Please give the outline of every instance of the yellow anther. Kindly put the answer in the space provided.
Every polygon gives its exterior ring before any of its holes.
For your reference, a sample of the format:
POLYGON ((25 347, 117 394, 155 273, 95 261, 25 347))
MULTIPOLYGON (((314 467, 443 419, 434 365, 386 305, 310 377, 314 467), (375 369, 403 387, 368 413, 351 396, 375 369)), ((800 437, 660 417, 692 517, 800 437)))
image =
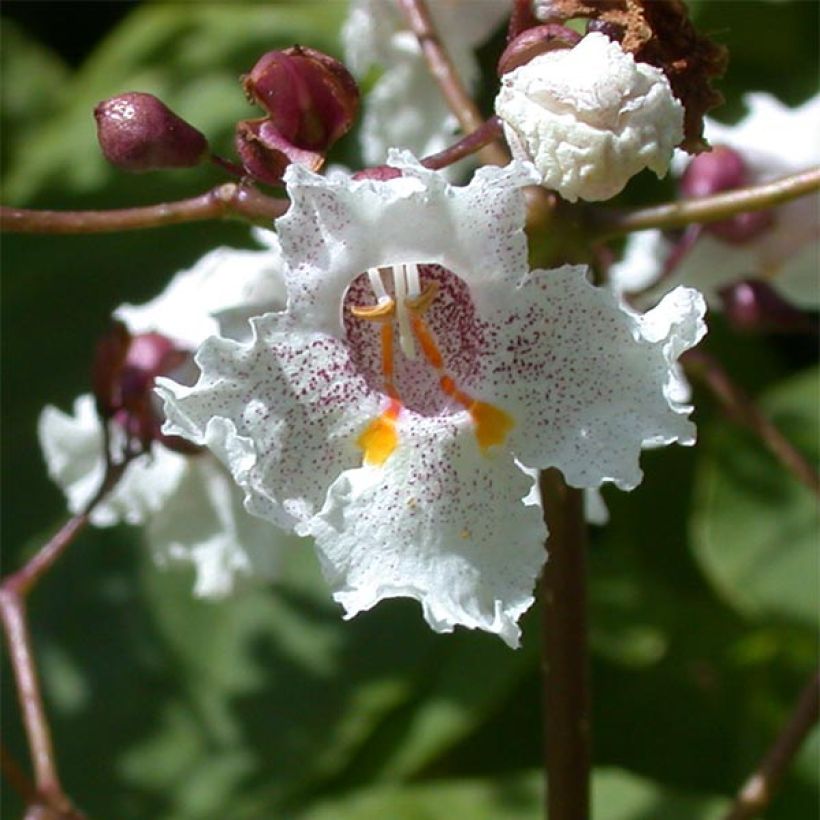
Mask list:
POLYGON ((417 313, 424 313, 438 294, 439 286, 437 282, 430 282, 424 289, 419 296, 414 298, 408 297, 404 300, 408 309, 417 313))
POLYGON ((353 316, 357 318, 369 320, 377 320, 389 318, 393 316, 395 312, 395 302, 391 299, 383 301, 376 305, 360 306, 351 306, 350 310, 353 316))

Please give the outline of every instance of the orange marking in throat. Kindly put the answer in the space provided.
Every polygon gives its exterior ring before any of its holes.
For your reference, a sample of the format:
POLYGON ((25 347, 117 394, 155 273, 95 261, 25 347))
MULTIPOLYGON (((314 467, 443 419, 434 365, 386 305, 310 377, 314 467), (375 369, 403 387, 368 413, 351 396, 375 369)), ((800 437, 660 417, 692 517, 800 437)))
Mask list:
POLYGON ((441 370, 443 367, 443 358, 433 335, 420 315, 414 313, 411 314, 411 325, 413 332, 417 339, 425 357, 436 370, 441 370))

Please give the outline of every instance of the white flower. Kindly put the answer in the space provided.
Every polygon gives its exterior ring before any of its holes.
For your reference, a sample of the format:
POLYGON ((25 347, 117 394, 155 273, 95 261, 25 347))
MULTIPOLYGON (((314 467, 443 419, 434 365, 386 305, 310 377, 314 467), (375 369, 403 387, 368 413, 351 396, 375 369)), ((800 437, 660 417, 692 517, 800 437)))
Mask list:
MULTIPOLYGON (((400 145, 420 157, 440 151, 452 142, 457 124, 428 68, 415 36, 408 28, 395 0, 353 0, 342 32, 346 63, 353 74, 362 79, 377 65, 383 72, 368 93, 361 128, 362 151, 365 163, 376 165, 384 162, 389 148, 400 145)), ((473 50, 485 41, 510 11, 508 0, 437 0, 429 5, 437 29, 467 89, 473 89, 479 77, 479 66, 473 50)))
POLYGON ((521 186, 531 184, 531 173, 516 165, 478 170, 469 186, 456 188, 406 155, 394 152, 389 159, 404 175, 388 181, 326 179, 293 166, 286 177, 292 207, 276 224, 287 264, 288 310, 253 319, 253 341, 208 340, 196 356, 203 375, 194 388, 159 379, 169 421, 165 430, 211 446, 223 458, 246 493, 246 507, 278 524, 315 537, 324 573, 349 617, 388 597, 407 596, 420 600, 427 621, 439 632, 459 624, 496 633, 513 646, 518 640, 517 618, 532 603, 532 589, 544 558, 545 527, 530 494, 532 480, 521 468, 559 467, 573 486, 596 487, 606 480, 628 489, 640 482, 639 453, 644 441, 692 443, 695 431, 675 393, 674 360, 703 335, 702 304, 696 292, 680 289, 644 318, 623 310, 609 291, 591 286, 582 267, 528 273, 521 186))
MULTIPOLYGON (((773 225, 743 244, 731 244, 707 232, 703 232, 675 269, 659 288, 646 294, 650 302, 676 284, 684 283, 700 288, 711 305, 719 307, 721 303, 717 291, 741 279, 758 278, 766 281, 787 300, 798 306, 814 310, 820 307, 820 196, 806 196, 779 206, 773 212, 773 225)), ((745 161, 749 184, 761 183, 814 167, 820 162, 820 94, 792 110, 768 94, 754 93, 745 96, 748 114, 733 127, 709 119, 705 121, 705 136, 713 146, 725 145, 738 152, 745 161)), ((622 261, 612 267, 609 277, 617 291, 635 293, 650 287, 661 275, 675 244, 653 229, 630 236, 622 261)), ((682 174, 691 159, 681 153, 673 163, 673 171, 682 174)))
MULTIPOLYGON (((242 495, 223 466, 207 451, 192 456, 171 450, 155 440, 149 451, 132 460, 118 484, 90 514, 94 526, 111 526, 121 522, 145 526, 147 540, 158 563, 181 561, 193 563, 196 571, 195 595, 218 597, 231 592, 238 577, 272 578, 289 537, 271 530, 269 524, 248 514, 242 507, 242 495)), ((134 334, 159 333, 190 349, 220 330, 236 339, 249 336, 248 317, 284 305, 281 255, 275 233, 256 231, 256 237, 269 247, 264 251, 243 251, 220 248, 206 255, 192 269, 178 273, 161 296, 142 306, 123 305, 115 313, 134 334)), ((50 475, 65 492, 72 513, 81 510, 97 491, 104 475, 103 430, 92 395, 82 395, 76 399, 72 416, 50 406, 43 410, 37 428, 50 475)), ((123 435, 114 421, 111 432, 116 440, 123 435)))
POLYGON ((544 185, 574 203, 578 198, 593 201, 609 199, 621 191, 631 177, 648 166, 660 177, 666 174, 674 147, 683 140, 683 106, 674 98, 667 78, 659 69, 637 61, 603 34, 591 32, 572 48, 550 51, 505 75, 494 107, 503 122, 505 134, 515 158, 532 160, 542 176, 544 185))

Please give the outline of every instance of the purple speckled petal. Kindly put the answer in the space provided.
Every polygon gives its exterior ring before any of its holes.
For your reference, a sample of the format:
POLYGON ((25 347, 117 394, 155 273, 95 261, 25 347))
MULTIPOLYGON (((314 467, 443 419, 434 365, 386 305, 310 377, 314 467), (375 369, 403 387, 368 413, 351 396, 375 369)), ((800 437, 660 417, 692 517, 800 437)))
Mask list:
POLYGON ((223 458, 245 490, 247 510, 290 528, 306 520, 323 506, 327 488, 342 471, 361 463, 361 451, 355 443, 362 430, 379 411, 380 399, 353 367, 344 343, 327 335, 290 329, 287 315, 271 314, 254 320, 254 340, 246 345, 215 338, 206 341, 196 357, 203 374, 195 387, 187 388, 167 380, 158 380, 158 392, 165 398, 166 430, 211 447, 223 458))
POLYGON ((681 288, 669 295, 657 308, 642 316, 623 308, 609 290, 590 285, 582 268, 568 266, 554 271, 535 271, 487 321, 486 335, 491 344, 476 394, 511 413, 516 423, 508 441, 516 456, 530 468, 559 467, 569 483, 581 487, 596 487, 609 480, 623 489, 633 489, 640 481, 639 454, 645 444, 694 443, 695 427, 687 418, 691 408, 680 400, 680 379, 675 362, 681 353, 696 344, 705 332, 703 298, 695 291, 681 288))
POLYGON ((532 479, 524 474, 507 452, 481 453, 472 434, 466 412, 441 418, 427 418, 404 411, 399 421, 399 446, 382 468, 364 467, 343 473, 331 487, 323 511, 310 523, 327 579, 349 618, 390 597, 412 597, 421 603, 426 621, 438 632, 451 632, 456 624, 496 633, 511 646, 517 646, 520 633, 516 620, 533 603, 532 590, 546 556, 543 545, 546 534, 539 507, 521 503, 532 487, 532 479))

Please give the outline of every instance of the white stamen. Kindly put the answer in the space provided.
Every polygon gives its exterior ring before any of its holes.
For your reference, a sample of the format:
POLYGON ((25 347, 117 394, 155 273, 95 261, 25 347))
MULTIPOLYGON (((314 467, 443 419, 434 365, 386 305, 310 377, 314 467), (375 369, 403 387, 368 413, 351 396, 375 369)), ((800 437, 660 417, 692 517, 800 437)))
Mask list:
POLYGON ((381 304, 391 300, 389 295, 386 290, 382 278, 380 270, 377 268, 371 268, 367 271, 371 286, 378 303, 381 304))
POLYGON ((397 265, 393 267, 393 273, 396 302, 396 307, 399 329, 399 343, 402 351, 408 360, 415 360, 416 356, 413 338, 406 301, 408 295, 406 266, 397 265))
POLYGON ((407 276, 408 296, 413 299, 417 298, 421 293, 420 279, 419 275, 418 264, 412 263, 404 266, 407 276))

